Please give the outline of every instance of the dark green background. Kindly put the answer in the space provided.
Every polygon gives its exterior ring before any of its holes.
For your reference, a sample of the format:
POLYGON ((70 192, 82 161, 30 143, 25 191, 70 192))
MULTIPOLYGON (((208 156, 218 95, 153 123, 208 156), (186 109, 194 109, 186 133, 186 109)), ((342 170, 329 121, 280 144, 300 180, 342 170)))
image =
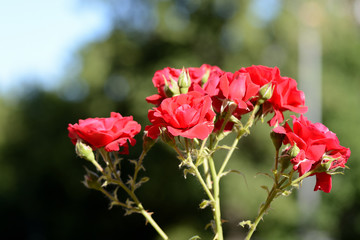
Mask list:
MULTIPOLYGON (((266 6, 263 1, 212 0, 177 1, 143 0, 121 1, 98 1, 108 7, 112 30, 107 36, 80 49, 64 73, 61 87, 51 92, 31 84, 0 99, 0 239, 158 239, 154 230, 139 215, 123 216, 124 211, 118 207, 108 211, 108 200, 99 193, 85 188, 81 183, 85 172, 83 165, 91 167, 87 162, 76 157, 73 146, 67 136, 67 125, 89 117, 108 117, 111 111, 117 111, 126 116, 131 114, 143 127, 148 124, 147 112, 152 106, 143 99, 157 91, 152 86, 151 79, 155 71, 168 66, 177 68, 188 67, 198 67, 204 63, 216 65, 226 71, 236 71, 241 67, 259 64, 279 67, 283 75, 298 79, 298 40, 304 6, 308 1, 271 1, 266 6), (122 10, 126 6, 131 6, 125 15, 122 10)), ((360 239, 360 169, 359 162, 360 44, 360 24, 355 20, 354 1, 314 1, 317 7, 310 11, 305 10, 312 28, 320 34, 322 45, 322 103, 323 123, 337 134, 342 145, 351 148, 352 152, 345 175, 333 176, 333 189, 329 195, 319 191, 321 202, 305 225, 298 220, 300 215, 295 193, 289 197, 276 200, 270 212, 259 226, 254 239, 309 239, 305 235, 322 236, 326 239, 360 239)), ((162 143, 158 143, 150 152, 145 161, 146 174, 152 179, 137 191, 147 210, 155 212, 153 216, 173 239, 187 239, 195 234, 205 239, 211 239, 210 230, 203 230, 211 217, 208 209, 200 211, 198 204, 206 196, 191 176, 184 180, 174 153, 162 143)), ((246 231, 236 225, 242 220, 255 217, 259 205, 267 195, 259 186, 269 183, 265 176, 255 176, 257 172, 268 171, 272 167, 273 151, 268 134, 270 129, 267 125, 258 123, 252 130, 252 135, 242 140, 230 165, 240 170, 245 176, 229 175, 222 183, 223 218, 229 220, 224 225, 226 239, 241 239, 246 231)), ((141 152, 141 135, 137 146, 131 149, 129 158, 136 158, 141 152)))

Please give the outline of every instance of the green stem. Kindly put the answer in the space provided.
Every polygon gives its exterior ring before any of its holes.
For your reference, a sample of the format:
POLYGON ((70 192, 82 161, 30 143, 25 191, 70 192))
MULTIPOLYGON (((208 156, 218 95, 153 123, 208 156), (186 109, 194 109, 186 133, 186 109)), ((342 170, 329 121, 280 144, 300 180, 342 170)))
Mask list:
POLYGON ((99 191, 100 191, 111 200, 111 201, 117 203, 115 204, 121 206, 125 208, 129 207, 125 204, 117 200, 117 199, 104 189, 102 188, 100 188, 99 191))
POLYGON ((142 152, 137 163, 136 164, 134 172, 133 180, 131 188, 132 188, 132 191, 136 191, 135 190, 136 181, 138 173, 142 166, 143 159, 144 159, 146 155, 146 151, 142 151, 142 152))
POLYGON ((211 190, 212 188, 211 176, 209 170, 209 165, 207 157, 205 157, 203 156, 203 152, 205 148, 206 143, 208 139, 207 137, 206 139, 204 139, 201 145, 198 156, 197 157, 197 161, 195 164, 196 166, 200 165, 201 159, 203 160, 202 162, 204 174, 205 176, 205 181, 208 189, 211 190))
POLYGON ((252 223, 249 231, 245 239, 246 240, 250 240, 251 237, 255 231, 258 224, 259 224, 260 220, 262 220, 264 215, 267 211, 269 208, 272 201, 278 196, 277 194, 285 189, 285 187, 281 187, 281 185, 288 179, 284 177, 279 183, 274 183, 274 184, 270 192, 269 193, 267 198, 265 202, 261 207, 258 215, 254 222, 255 223, 252 223))
MULTIPOLYGON (((236 147, 239 141, 246 132, 247 134, 249 130, 252 126, 254 122, 255 116, 259 108, 259 104, 256 104, 251 115, 248 120, 245 126, 239 131, 238 135, 234 141, 224 161, 223 162, 221 167, 218 173, 219 177, 222 174, 236 147)), ((216 144, 217 146, 217 141, 216 144)))
POLYGON ((278 163, 279 153, 279 149, 276 149, 275 158, 274 174, 275 176, 274 175, 275 179, 275 183, 277 184, 278 182, 278 163))
POLYGON ((182 162, 186 162, 184 163, 189 167, 194 170, 195 174, 195 175, 199 181, 204 190, 208 196, 210 200, 214 202, 215 201, 213 196, 203 178, 197 167, 196 167, 192 161, 191 157, 188 151, 188 157, 186 160, 180 150, 175 146, 174 147, 175 151, 176 151, 181 159, 182 162))
POLYGON ((151 214, 146 211, 141 204, 140 202, 137 206, 140 210, 140 212, 152 226, 164 240, 168 240, 169 239, 165 232, 164 232, 152 217, 151 214))
MULTIPOLYGON (((141 203, 137 197, 134 192, 134 189, 131 190, 125 185, 116 171, 111 160, 106 152, 103 152, 103 157, 116 179, 111 178, 106 180, 108 181, 116 184, 126 191, 126 192, 136 204, 137 208, 135 211, 141 213, 152 226, 164 240, 168 240, 168 237, 155 221, 151 216, 143 207, 141 203)), ((120 202, 119 201, 104 190, 102 192, 118 205, 123 206, 124 204, 120 202)), ((135 169, 136 175, 139 170, 143 159, 145 156, 145 152, 143 152, 140 157, 137 165, 135 169)), ((134 182, 136 177, 134 174, 134 182)), ((129 207, 125 205, 126 209, 127 208, 129 207)))
POLYGON ((240 139, 238 136, 234 141, 232 145, 230 150, 229 150, 225 159, 222 164, 220 169, 218 173, 219 177, 222 174, 225 168, 233 153, 240 139))
POLYGON ((290 182, 283 186, 281 185, 284 184, 288 178, 283 178, 279 183, 275 182, 272 189, 268 195, 265 204, 263 204, 256 219, 255 219, 254 223, 251 224, 250 230, 247 235, 245 239, 245 240, 249 240, 256 229, 257 226, 260 221, 269 208, 272 201, 278 196, 277 194, 284 191, 287 188, 302 181, 305 178, 317 172, 317 169, 313 169, 313 170, 306 173, 299 177, 293 181, 291 180, 292 176, 293 170, 291 171, 289 181, 290 182))
POLYGON ((289 183, 282 188, 284 189, 290 186, 291 186, 300 182, 307 177, 319 171, 316 169, 314 169, 312 170, 308 172, 307 172, 300 177, 299 177, 293 181, 292 182, 290 178, 289 181, 289 183))
POLYGON ((195 175, 199 181, 201 185, 211 201, 214 202, 215 202, 215 198, 214 197, 210 191, 207 185, 203 179, 201 174, 196 166, 191 162, 189 164, 192 169, 194 170, 195 174, 195 175))
MULTIPOLYGON (((133 210, 136 212, 138 212, 142 214, 145 218, 164 240, 165 240, 169 239, 167 235, 165 233, 151 216, 151 214, 146 211, 135 195, 131 196, 131 197, 135 202, 137 207, 138 208, 133 210)), ((104 193, 107 197, 117 205, 121 206, 125 208, 127 208, 129 207, 125 204, 119 201, 113 196, 104 189, 102 188, 99 190, 104 193)))
POLYGON ((223 234, 221 218, 220 198, 220 187, 219 183, 220 179, 216 172, 216 170, 214 162, 212 158, 209 158, 210 171, 211 171, 213 181, 214 195, 214 203, 213 207, 215 224, 216 224, 216 235, 218 240, 223 240, 223 234))
POLYGON ((275 197, 277 192, 277 186, 275 183, 271 191, 268 196, 266 201, 262 206, 256 219, 255 219, 254 223, 252 223, 249 231, 245 239, 246 240, 250 240, 251 237, 255 231, 258 224, 263 217, 263 216, 266 212, 270 206, 271 203, 275 197))

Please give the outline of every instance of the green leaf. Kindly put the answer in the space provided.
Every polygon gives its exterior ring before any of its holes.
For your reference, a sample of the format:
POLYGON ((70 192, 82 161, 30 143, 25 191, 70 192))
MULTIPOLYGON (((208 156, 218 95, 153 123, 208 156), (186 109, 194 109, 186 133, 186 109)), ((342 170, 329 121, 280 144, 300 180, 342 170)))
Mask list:
POLYGON ((259 186, 262 188, 267 191, 268 195, 270 192, 267 186, 261 185, 263 186, 259 186))
MULTIPOLYGON (((226 145, 222 145, 220 147, 219 145, 216 149, 216 150, 223 149, 230 150, 233 148, 231 147, 226 145)), ((237 147, 234 148, 237 149, 237 147)))
POLYGON ((128 176, 129 178, 129 180, 125 183, 128 184, 129 186, 133 186, 135 184, 133 179, 132 176, 128 176))
POLYGON ((284 190, 282 193, 283 196, 288 196, 292 193, 289 189, 289 192, 288 190, 284 190))
POLYGON ((195 171, 194 170, 190 168, 186 168, 185 170, 184 168, 183 174, 184 172, 184 177, 186 180, 187 174, 191 174, 191 175, 195 176, 195 171))
POLYGON ((129 160, 129 162, 134 164, 136 167, 138 163, 137 160, 129 160))
POLYGON ((245 228, 247 225, 250 229, 253 225, 250 220, 246 220, 245 222, 245 220, 241 222, 238 224, 244 228, 245 228))
POLYGON ((199 207, 202 209, 204 209, 209 206, 212 205, 212 201, 208 200, 204 200, 200 203, 199 207))
POLYGON ((272 179, 273 180, 275 180, 272 175, 271 175, 267 173, 258 173, 255 175, 263 175, 268 177, 272 179))
POLYGON ((197 236, 194 236, 188 239, 191 240, 195 240, 202 239, 200 237, 196 235, 197 236))
POLYGON ((142 184, 150 180, 150 178, 148 177, 143 177, 140 181, 136 183, 134 187, 135 187, 135 189, 139 188, 142 184))

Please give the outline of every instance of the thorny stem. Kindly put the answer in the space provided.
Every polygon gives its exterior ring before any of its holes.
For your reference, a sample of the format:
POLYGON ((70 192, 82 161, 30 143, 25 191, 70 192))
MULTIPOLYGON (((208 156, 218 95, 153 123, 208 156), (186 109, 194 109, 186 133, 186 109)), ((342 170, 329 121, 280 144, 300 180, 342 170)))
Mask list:
POLYGON ((250 229, 245 239, 246 240, 250 240, 251 237, 256 229, 256 228, 260 221, 269 208, 271 203, 275 198, 279 196, 280 193, 284 192, 287 187, 293 186, 300 182, 305 178, 317 172, 316 168, 306 173, 300 177, 299 177, 293 181, 291 180, 292 176, 293 170, 291 171, 290 176, 289 183, 283 186, 282 185, 286 182, 287 178, 284 177, 279 183, 275 182, 270 192, 269 193, 267 198, 264 204, 261 205, 259 213, 257 217, 254 222, 254 223, 250 224, 250 229))
POLYGON ((271 203, 276 196, 277 194, 278 187, 275 183, 266 200, 266 201, 261 207, 258 215, 254 222, 254 223, 251 224, 250 230, 247 235, 245 239, 246 240, 250 240, 251 237, 254 232, 255 231, 258 224, 263 217, 263 216, 266 212, 270 206, 271 203))
POLYGON ((145 158, 147 152, 146 151, 142 151, 142 152, 137 163, 136 164, 134 172, 134 175, 132 184, 131 188, 132 186, 132 191, 135 191, 135 186, 138 173, 142 166, 143 159, 145 158))
POLYGON ((234 141, 232 146, 223 162, 221 167, 218 173, 218 175, 221 175, 223 172, 235 149, 239 141, 246 132, 247 134, 250 128, 253 124, 255 119, 255 116, 259 108, 259 104, 256 104, 251 115, 248 120, 245 126, 240 130, 238 135, 234 141))
POLYGON ((275 182, 277 185, 278 181, 278 165, 279 153, 279 149, 276 149, 275 158, 274 174, 275 176, 274 175, 275 179, 275 182))
POLYGON ((195 175, 199 181, 201 185, 211 201, 214 202, 215 200, 211 192, 210 191, 197 167, 196 167, 192 161, 191 156, 188 156, 188 157, 186 160, 180 150, 175 146, 174 147, 175 151, 176 151, 181 159, 182 163, 183 162, 194 171, 195 175))
MULTIPOLYGON (((218 173, 216 170, 215 164, 211 156, 207 158, 210 168, 212 178, 213 182, 213 192, 214 200, 213 211, 214 218, 216 225, 216 236, 218 240, 223 240, 223 234, 221 218, 220 197, 220 180, 221 176, 236 147, 236 146, 243 135, 249 132, 249 128, 253 125, 255 119, 256 113, 259 108, 259 104, 256 104, 251 115, 246 123, 245 127, 242 127, 233 143, 233 144, 221 166, 221 167, 218 173)), ((210 137, 210 151, 214 151, 220 141, 220 138, 216 136, 214 143, 213 138, 210 137)), ((231 114, 230 112, 226 117, 222 126, 220 132, 222 132, 230 118, 231 114)))
MULTIPOLYGON (((111 160, 108 155, 108 153, 104 151, 100 151, 101 154, 104 160, 108 165, 110 169, 110 170, 115 177, 115 179, 110 176, 110 178, 106 178, 108 182, 111 182, 116 184, 126 191, 126 192, 136 204, 136 208, 131 209, 136 212, 141 213, 145 218, 152 226, 164 240, 168 240, 169 238, 152 217, 150 213, 146 211, 137 197, 134 192, 134 188, 132 186, 132 190, 131 190, 124 184, 116 170, 111 160)), ((130 207, 123 203, 118 200, 104 189, 100 187, 100 191, 104 193, 114 204, 119 205, 125 208, 130 209, 128 208, 130 207)), ((146 152, 143 152, 140 157, 135 169, 134 180, 135 181, 138 172, 142 164, 142 161, 145 156, 146 152)))
POLYGON ((220 198, 220 186, 219 182, 220 180, 219 175, 217 175, 214 162, 212 158, 210 156, 209 161, 209 163, 213 181, 214 195, 214 204, 213 209, 214 213, 214 218, 216 225, 217 240, 223 240, 223 234, 221 218, 220 198))
MULTIPOLYGON (((203 158, 203 162, 202 162, 204 174, 205 176, 205 181, 208 189, 211 190, 212 188, 211 176, 209 170, 209 164, 208 159, 207 157, 203 157, 203 153, 206 143, 208 139, 207 137, 206 139, 204 139, 201 145, 199 152, 197 161, 198 161, 202 158, 203 158)), ((195 164, 198 165, 198 163, 195 164)))

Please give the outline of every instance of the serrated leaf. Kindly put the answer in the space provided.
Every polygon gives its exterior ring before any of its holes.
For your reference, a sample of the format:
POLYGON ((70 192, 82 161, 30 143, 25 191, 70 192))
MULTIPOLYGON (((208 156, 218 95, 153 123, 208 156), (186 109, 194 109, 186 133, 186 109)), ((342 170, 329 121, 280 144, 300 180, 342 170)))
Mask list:
POLYGON ((263 186, 259 186, 262 188, 267 191, 268 195, 270 192, 267 186, 261 185, 263 186))
POLYGON ((104 182, 101 186, 101 187, 105 187, 109 184, 108 181, 104 181, 104 182))
POLYGON ((137 212, 132 209, 125 209, 124 217, 125 216, 132 215, 130 214, 137 212))
POLYGON ((144 183, 150 180, 150 178, 148 177, 144 177, 138 182, 144 183))
POLYGON ((187 174, 191 174, 191 175, 195 176, 195 174, 194 170, 190 168, 186 168, 185 170, 184 168, 183 174, 184 172, 184 177, 186 180, 187 174))
POLYGON ((209 206, 212 205, 212 201, 208 200, 203 200, 199 205, 200 208, 203 209, 204 209, 209 206))
POLYGON ((150 180, 151 179, 147 177, 143 177, 140 181, 136 183, 134 187, 135 187, 135 189, 139 188, 142 184, 150 180))
POLYGON ((241 222, 238 224, 244 228, 245 228, 247 225, 250 229, 253 225, 250 220, 246 220, 245 222, 245 220, 241 222))
POLYGON ((215 223, 212 219, 210 222, 211 223, 209 223, 205 226, 205 230, 207 230, 210 226, 214 231, 215 227, 215 223))
POLYGON ((128 208, 133 208, 133 206, 134 202, 129 199, 128 200, 127 198, 125 203, 128 208))
POLYGON ((286 190, 282 192, 282 195, 284 196, 288 196, 293 192, 286 190))
POLYGON ((230 173, 234 173, 238 174, 242 176, 244 176, 244 174, 237 170, 229 170, 225 172, 224 172, 219 176, 220 178, 224 176, 225 176, 230 173))
MULTIPOLYGON (((225 145, 220 145, 222 146, 217 146, 216 150, 223 149, 229 150, 233 149, 234 148, 233 147, 232 147, 225 145)), ((234 149, 236 149, 238 148, 236 146, 234 149)))
POLYGON ((113 163, 114 163, 115 166, 118 166, 116 165, 120 166, 120 160, 121 162, 122 158, 116 158, 113 163))
POLYGON ((202 239, 200 237, 196 235, 197 236, 194 236, 188 239, 191 240, 195 240, 202 239))
POLYGON ((274 180, 273 176, 267 173, 258 173, 255 175, 263 175, 268 177, 272 179, 273 180, 274 180))
POLYGON ((134 181, 132 177, 132 176, 129 175, 128 178, 129 176, 129 180, 125 183, 128 184, 129 186, 133 186, 134 185, 134 181))

